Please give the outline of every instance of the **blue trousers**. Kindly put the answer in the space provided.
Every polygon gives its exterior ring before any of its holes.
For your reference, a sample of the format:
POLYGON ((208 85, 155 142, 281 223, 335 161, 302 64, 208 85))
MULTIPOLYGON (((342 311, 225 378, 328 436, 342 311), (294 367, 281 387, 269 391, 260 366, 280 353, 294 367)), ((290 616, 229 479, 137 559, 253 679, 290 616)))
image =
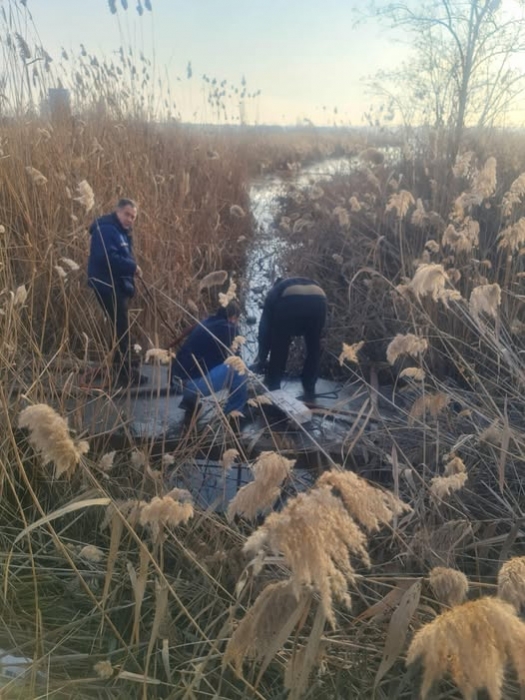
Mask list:
POLYGON ((206 397, 211 395, 224 389, 229 389, 229 394, 224 411, 227 415, 233 411, 243 411, 248 399, 247 376, 241 375, 233 368, 225 364, 221 364, 212 369, 206 376, 196 379, 188 380, 184 384, 183 398, 189 401, 193 401, 200 396, 206 397))

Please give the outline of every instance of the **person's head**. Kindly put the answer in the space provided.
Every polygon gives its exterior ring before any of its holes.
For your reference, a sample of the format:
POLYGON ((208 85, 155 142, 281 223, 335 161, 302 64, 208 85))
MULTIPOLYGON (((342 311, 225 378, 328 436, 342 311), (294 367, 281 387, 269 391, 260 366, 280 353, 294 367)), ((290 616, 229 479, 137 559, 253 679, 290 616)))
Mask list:
POLYGON ((127 230, 131 229, 137 216, 137 204, 131 199, 124 198, 119 200, 116 207, 115 212, 118 219, 123 228, 127 230))
POLYGON ((238 322, 241 312, 240 306, 238 302, 232 299, 225 308, 225 314, 229 322, 235 324, 238 322))

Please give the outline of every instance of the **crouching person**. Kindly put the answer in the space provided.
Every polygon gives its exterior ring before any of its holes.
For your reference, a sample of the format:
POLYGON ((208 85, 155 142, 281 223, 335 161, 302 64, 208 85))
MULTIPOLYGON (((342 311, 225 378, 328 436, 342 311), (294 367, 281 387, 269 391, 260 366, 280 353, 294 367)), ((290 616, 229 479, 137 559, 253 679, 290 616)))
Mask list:
POLYGON ((235 337, 239 334, 237 325, 240 314, 238 302, 232 301, 225 307, 221 307, 216 313, 197 325, 189 334, 173 361, 171 369, 171 384, 174 389, 182 383, 183 393, 182 407, 188 410, 194 410, 200 396, 209 396, 227 388, 229 395, 225 408, 227 414, 236 411, 242 412, 247 401, 247 378, 243 371, 243 362, 232 354, 232 347, 235 337))
POLYGON ((327 307, 325 292, 315 281, 307 278, 297 277, 277 280, 265 300, 259 327, 259 347, 257 361, 253 367, 254 371, 266 371, 267 386, 270 391, 279 389, 285 372, 290 345, 293 337, 304 337, 306 352, 301 378, 304 390, 303 399, 309 401, 315 401, 315 388, 318 377, 321 352, 321 338, 326 320, 327 307), (267 365, 268 353, 270 357, 267 365))

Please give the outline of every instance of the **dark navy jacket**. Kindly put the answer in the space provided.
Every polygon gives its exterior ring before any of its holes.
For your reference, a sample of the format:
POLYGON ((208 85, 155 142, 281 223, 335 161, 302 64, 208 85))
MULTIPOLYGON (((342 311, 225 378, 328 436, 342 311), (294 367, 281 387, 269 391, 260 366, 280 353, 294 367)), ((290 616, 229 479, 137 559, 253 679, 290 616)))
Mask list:
POLYGON ((88 263, 88 284, 102 293, 114 289, 116 296, 132 297, 135 293, 134 276, 137 266, 133 253, 132 239, 129 231, 123 228, 116 214, 112 213, 101 217, 94 222, 90 229, 91 238, 90 253, 88 263))
POLYGON ((230 354, 230 348, 234 339, 238 334, 237 326, 229 322, 222 308, 218 313, 207 318, 193 329, 177 354, 172 364, 172 376, 178 377, 182 380, 199 378, 215 367, 223 363, 226 358, 230 354))
POLYGON ((274 317, 275 309, 284 298, 295 297, 301 300, 301 305, 308 307, 311 303, 312 297, 319 298, 326 298, 324 292, 317 282, 308 278, 298 277, 281 279, 277 281, 266 296, 259 326, 258 341, 259 345, 258 360, 261 362, 265 362, 270 351, 272 328, 274 317))

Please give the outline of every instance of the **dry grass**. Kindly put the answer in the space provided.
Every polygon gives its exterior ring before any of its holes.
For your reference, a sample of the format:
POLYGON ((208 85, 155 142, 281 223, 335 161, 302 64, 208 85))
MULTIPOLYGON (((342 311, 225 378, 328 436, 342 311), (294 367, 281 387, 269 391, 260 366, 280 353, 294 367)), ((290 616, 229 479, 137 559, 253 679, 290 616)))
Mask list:
MULTIPOLYGON (((32 659, 25 683, 1 689, 5 697, 282 698, 285 684, 294 700, 310 686, 312 696, 372 697, 413 697, 404 687, 403 653, 425 665, 423 691, 440 678, 448 698, 486 686, 494 699, 518 692, 510 679, 501 691, 504 668, 513 666, 522 680, 523 627, 510 604, 481 596, 487 588, 518 609, 523 605, 523 533, 518 515, 523 496, 521 471, 525 450, 521 413, 525 373, 520 351, 525 320, 522 305, 525 186, 522 143, 511 134, 475 133, 453 172, 447 171, 431 143, 420 142, 418 152, 403 150, 395 160, 381 150, 388 134, 367 145, 362 135, 186 128, 175 122, 153 123, 151 100, 136 102, 132 67, 124 50, 112 68, 88 54, 78 57, 80 81, 61 63, 74 88, 75 117, 5 118, 1 126, 0 219, 0 412, 2 611, 1 649, 32 659), (123 195, 138 198, 140 211, 135 238, 137 255, 155 302, 140 287, 132 311, 137 352, 155 363, 166 361, 171 332, 160 321, 159 310, 176 332, 242 291, 242 272, 253 234, 247 191, 252 177, 269 172, 293 179, 302 162, 361 153, 350 175, 293 189, 280 219, 280 232, 289 244, 285 262, 290 272, 315 276, 327 291, 330 309, 324 369, 346 379, 356 374, 371 384, 371 367, 395 384, 399 413, 367 418, 374 426, 361 432, 359 421, 341 450, 340 463, 384 481, 381 488, 333 463, 310 490, 297 496, 290 455, 246 455, 232 434, 212 436, 226 476, 236 463, 253 463, 254 480, 229 503, 230 519, 196 506, 186 493, 165 488, 166 469, 178 470, 207 448, 190 439, 170 454, 130 450, 130 440, 116 447, 86 429, 80 417, 88 397, 77 389, 77 372, 107 357, 101 316, 84 282, 89 223, 123 195), (454 606, 431 621, 439 606, 454 606), (280 495, 279 510, 267 515, 280 495), (471 602, 462 604, 469 583, 471 602)), ((27 100, 27 62, 36 57, 34 45, 3 46, 11 63, 13 105, 27 100)), ((47 81, 44 55, 35 65, 42 90, 47 81)), ((206 88, 216 111, 218 97, 210 83, 206 88)), ((147 58, 134 63, 148 70, 147 58)))

